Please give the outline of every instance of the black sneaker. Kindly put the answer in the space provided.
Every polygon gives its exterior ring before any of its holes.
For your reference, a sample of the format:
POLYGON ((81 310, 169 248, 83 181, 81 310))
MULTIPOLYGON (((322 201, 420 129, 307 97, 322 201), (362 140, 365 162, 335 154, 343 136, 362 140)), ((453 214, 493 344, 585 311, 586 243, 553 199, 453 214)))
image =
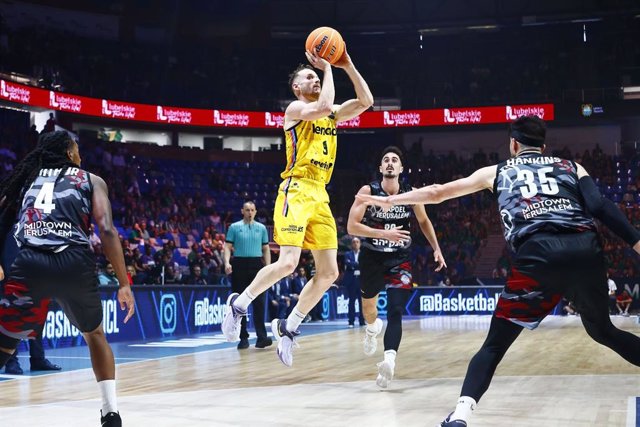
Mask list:
POLYGON ((5 367, 5 374, 16 375, 23 375, 24 373, 23 369, 20 367, 19 363, 8 363, 5 367))
POLYGON ((256 348, 265 348, 272 345, 273 342, 271 338, 267 337, 263 339, 258 339, 255 345, 256 348))
POLYGON ((120 416, 119 413, 115 412, 110 412, 103 416, 102 415, 102 410, 101 413, 101 427, 122 427, 122 421, 120 416))
POLYGON ((54 364, 47 359, 44 359, 43 361, 31 363, 31 371, 58 371, 62 369, 60 365, 54 364))
POLYGON ((451 413, 438 425, 441 427, 467 427, 467 422, 462 420, 451 420, 450 418, 453 413, 451 413))
POLYGON ((249 346, 249 340, 245 338, 242 338, 237 346, 237 349, 247 349, 249 346))

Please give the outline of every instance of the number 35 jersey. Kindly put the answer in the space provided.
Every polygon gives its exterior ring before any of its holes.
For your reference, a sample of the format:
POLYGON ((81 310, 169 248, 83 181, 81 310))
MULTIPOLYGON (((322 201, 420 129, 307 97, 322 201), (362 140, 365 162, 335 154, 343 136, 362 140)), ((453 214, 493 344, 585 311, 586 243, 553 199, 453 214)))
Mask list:
POLYGON ((90 245, 88 236, 92 208, 91 204, 93 189, 89 173, 79 168, 70 167, 55 169, 41 169, 38 175, 24 194, 18 225, 15 236, 19 246, 25 245, 55 252, 72 245, 90 245))
POLYGON ((532 153, 518 156, 498 164, 493 189, 498 201, 498 207, 501 218, 505 238, 514 250, 532 234, 538 232, 561 233, 575 233, 596 229, 594 221, 584 208, 584 201, 579 189, 577 168, 574 162, 556 157, 543 155, 539 153, 532 153))
MULTIPOLYGON (((385 212, 379 207, 375 206, 368 206, 362 221, 363 224, 375 229, 389 229, 401 227, 401 225, 403 230, 411 230, 411 217, 413 214, 413 205, 397 205, 392 207, 389 211, 385 212)), ((379 252, 395 253, 401 258, 407 258, 410 254, 411 239, 403 242, 392 242, 388 240, 379 238, 367 238, 362 238, 362 247, 379 252)), ((382 187, 380 182, 374 181, 369 184, 371 191, 371 195, 380 196, 388 196, 382 187)), ((401 182, 399 193, 407 192, 412 190, 411 186, 401 182)))
POLYGON ((335 163, 337 146, 337 131, 335 117, 332 115, 311 121, 301 121, 285 131, 287 165, 281 176, 283 180, 290 177, 308 179, 328 184, 330 180, 335 163))

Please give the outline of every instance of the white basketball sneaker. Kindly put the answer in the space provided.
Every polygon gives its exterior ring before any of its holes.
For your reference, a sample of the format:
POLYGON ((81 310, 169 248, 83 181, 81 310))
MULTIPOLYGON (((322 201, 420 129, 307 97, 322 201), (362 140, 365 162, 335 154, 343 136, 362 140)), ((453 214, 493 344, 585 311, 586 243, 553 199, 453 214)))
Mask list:
POLYGON ((233 306, 233 303, 239 295, 238 293, 233 293, 228 296, 227 303, 226 302, 227 308, 221 327, 222 332, 228 342, 235 342, 240 339, 241 325, 242 317, 247 315, 246 311, 242 311, 233 306))
POLYGON ((377 364, 378 370, 378 375, 376 381, 377 386, 381 388, 386 389, 394 376, 395 363, 391 360, 385 359, 385 360, 377 364))
POLYGON ((373 324, 368 324, 365 329, 365 336, 363 344, 364 354, 368 356, 372 356, 376 352, 377 346, 377 336, 381 333, 383 326, 383 321, 377 317, 373 324))
POLYGON ((291 367, 293 362, 293 349, 299 347, 296 338, 300 333, 299 331, 289 332, 286 328, 286 319, 274 319, 271 324, 271 327, 273 335, 277 340, 277 347, 276 349, 278 357, 285 366, 291 367))

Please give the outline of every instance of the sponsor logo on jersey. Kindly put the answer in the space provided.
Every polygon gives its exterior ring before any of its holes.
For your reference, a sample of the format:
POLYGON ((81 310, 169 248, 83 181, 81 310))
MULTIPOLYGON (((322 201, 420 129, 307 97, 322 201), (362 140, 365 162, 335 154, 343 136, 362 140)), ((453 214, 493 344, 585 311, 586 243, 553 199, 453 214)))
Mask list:
POLYGON ((333 163, 331 162, 323 162, 313 159, 311 159, 310 163, 317 167, 318 167, 325 170, 329 170, 333 167, 333 163))
POLYGON ((323 135, 333 135, 333 136, 337 135, 337 129, 334 127, 323 127, 312 124, 312 131, 314 134, 323 135))
POLYGON ((292 224, 286 227, 282 227, 281 230, 282 232, 291 233, 297 233, 302 232, 304 231, 304 227, 300 226, 296 226, 292 224))

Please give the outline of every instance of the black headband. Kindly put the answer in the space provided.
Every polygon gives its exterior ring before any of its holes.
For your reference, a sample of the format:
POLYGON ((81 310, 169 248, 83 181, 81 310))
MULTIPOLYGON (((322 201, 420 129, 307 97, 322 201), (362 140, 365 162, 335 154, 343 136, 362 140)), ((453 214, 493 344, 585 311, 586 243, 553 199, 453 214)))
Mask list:
POLYGON ((542 147, 544 144, 544 139, 539 139, 532 137, 526 135, 517 130, 511 130, 510 135, 513 138, 524 145, 536 147, 542 147))

